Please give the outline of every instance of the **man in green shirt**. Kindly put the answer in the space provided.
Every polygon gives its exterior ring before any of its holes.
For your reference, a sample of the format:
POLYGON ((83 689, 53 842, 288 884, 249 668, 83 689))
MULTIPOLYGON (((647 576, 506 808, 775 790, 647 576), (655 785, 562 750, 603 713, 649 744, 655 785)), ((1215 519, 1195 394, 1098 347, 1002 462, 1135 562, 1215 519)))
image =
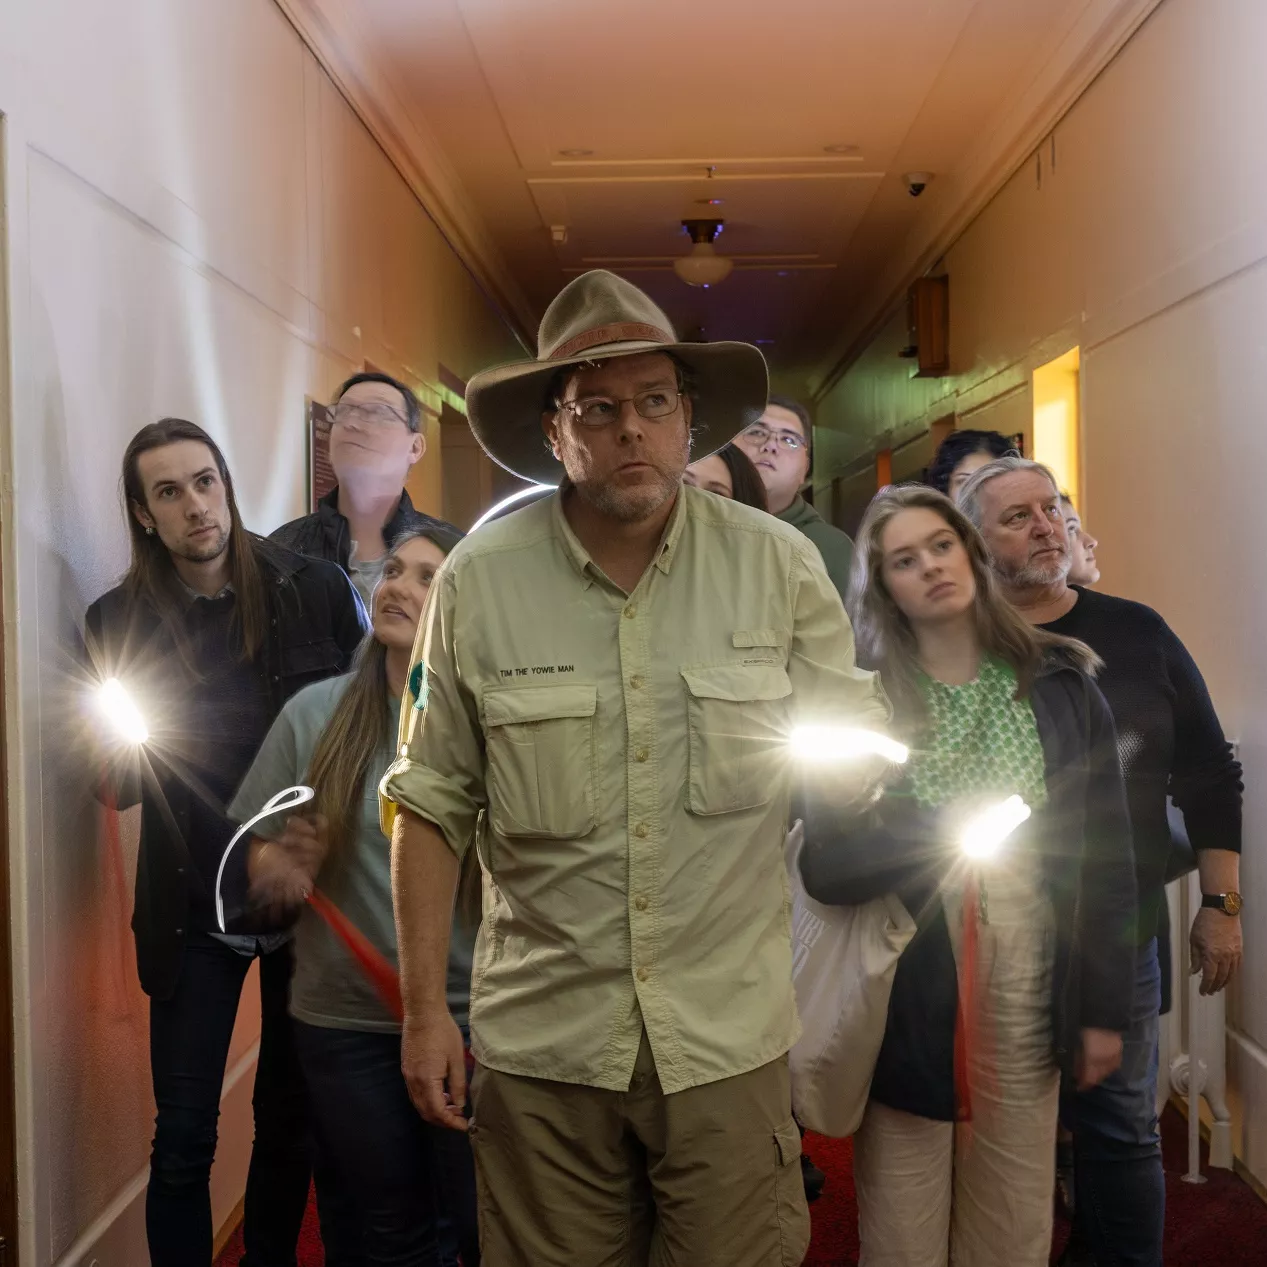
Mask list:
POLYGON ((852 542, 848 535, 825 520, 801 494, 812 470, 813 431, 808 413, 803 406, 790 397, 771 396, 762 417, 738 436, 735 442, 755 464, 765 486, 770 513, 804 533, 817 546, 832 582, 843 600, 847 588, 853 552, 852 542))
POLYGON ((761 512, 681 485, 691 448, 710 454, 759 417, 767 399, 764 359, 748 344, 678 344, 666 316, 632 284, 596 271, 570 282, 544 315, 537 359, 477 374, 466 395, 471 428, 490 455, 525 479, 562 483, 557 494, 486 526, 456 548, 435 580, 418 639, 397 760, 382 782, 384 827, 393 830, 393 871, 405 1015, 403 1064, 414 1102, 429 1122, 464 1129, 463 1043, 444 1003, 449 918, 459 857, 478 847, 487 890, 472 984, 473 1143, 480 1182, 482 1252, 496 1267, 687 1261, 706 1267, 800 1264, 809 1234, 785 1055, 797 1035, 782 847, 788 812, 788 732, 800 718, 882 725, 888 709, 876 679, 855 667, 852 631, 817 553, 801 535, 761 512))

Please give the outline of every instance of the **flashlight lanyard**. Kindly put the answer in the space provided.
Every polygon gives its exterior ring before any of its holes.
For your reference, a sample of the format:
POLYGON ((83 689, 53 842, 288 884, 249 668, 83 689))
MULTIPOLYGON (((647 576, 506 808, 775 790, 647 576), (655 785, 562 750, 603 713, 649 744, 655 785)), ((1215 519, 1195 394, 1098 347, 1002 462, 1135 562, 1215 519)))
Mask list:
POLYGON ((219 864, 215 884, 215 907, 218 926, 221 933, 226 931, 223 900, 221 891, 223 876, 228 860, 237 844, 244 838, 257 823, 274 814, 292 810, 314 798, 315 794, 313 788, 303 785, 295 785, 279 792, 269 799, 259 812, 242 825, 226 847, 219 864))

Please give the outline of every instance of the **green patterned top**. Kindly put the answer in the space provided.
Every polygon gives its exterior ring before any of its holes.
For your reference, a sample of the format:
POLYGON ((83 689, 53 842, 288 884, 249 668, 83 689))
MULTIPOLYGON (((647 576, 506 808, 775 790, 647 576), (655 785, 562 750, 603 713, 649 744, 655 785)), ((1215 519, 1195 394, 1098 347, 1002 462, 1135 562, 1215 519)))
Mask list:
POLYGON ((949 685, 920 675, 920 684, 929 712, 930 726, 923 743, 912 753, 909 775, 911 791, 918 802, 932 809, 964 796, 1019 794, 1033 809, 1046 802, 1045 760, 1035 718, 1028 699, 1015 700, 1016 677, 1009 665, 995 658, 985 657, 975 680, 962 685, 949 685))

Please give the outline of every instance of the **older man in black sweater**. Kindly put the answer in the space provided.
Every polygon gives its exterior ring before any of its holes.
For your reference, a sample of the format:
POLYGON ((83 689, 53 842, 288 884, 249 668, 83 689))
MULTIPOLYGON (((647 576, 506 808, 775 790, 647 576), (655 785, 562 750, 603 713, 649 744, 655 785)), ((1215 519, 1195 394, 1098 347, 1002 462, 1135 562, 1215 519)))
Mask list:
POLYGON ((1140 909, 1134 1021, 1125 1039, 1122 1068, 1101 1086, 1068 1099, 1063 1116, 1075 1135, 1076 1227, 1099 1264, 1161 1267, 1164 1190, 1157 1119, 1158 1021, 1163 995, 1157 943, 1172 839, 1167 814, 1167 795, 1180 810, 1197 856, 1204 899, 1191 930, 1192 971, 1201 971, 1203 994, 1223 990, 1240 964, 1242 940, 1240 921, 1241 770, 1226 739, 1197 665, 1159 614, 1137 603, 1068 585, 1071 556, 1058 487, 1045 466, 1007 456, 980 469, 959 492, 959 504, 982 532, 1003 591, 1027 620, 1050 631, 1082 640, 1106 662, 1098 682, 1114 714, 1133 830, 1140 909))

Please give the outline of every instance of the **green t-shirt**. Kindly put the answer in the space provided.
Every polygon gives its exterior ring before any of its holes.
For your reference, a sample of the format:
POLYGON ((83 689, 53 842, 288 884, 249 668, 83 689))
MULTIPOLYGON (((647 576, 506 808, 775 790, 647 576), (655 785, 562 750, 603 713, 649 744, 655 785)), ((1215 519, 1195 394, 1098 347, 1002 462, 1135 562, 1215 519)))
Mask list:
MULTIPOLYGON (((399 700, 392 699, 392 721, 381 750, 366 773, 355 840, 337 864, 327 863, 317 878, 318 887, 393 965, 398 961, 390 872, 390 843, 379 828, 378 783, 394 756, 392 746, 398 725, 399 700)), ((394 1033, 400 1028, 344 945, 315 910, 303 908, 295 935, 296 968, 291 987, 291 1013, 296 1019, 318 1027, 394 1033)), ((289 699, 268 733, 228 812, 240 824, 255 814, 274 794, 289 786, 305 783, 313 752, 352 676, 346 675, 311 685, 289 699)), ((459 1026, 468 1025, 470 982, 476 929, 462 927, 455 911, 447 984, 448 1006, 459 1026)), ((252 834, 265 838, 279 836, 286 817, 280 813, 254 826, 252 834)))
POLYGON ((1008 664, 989 657, 983 659, 977 679, 962 685, 948 685, 921 675, 920 685, 929 710, 930 727, 911 759, 909 778, 914 799, 928 807, 938 807, 956 799, 980 795, 1019 795, 1034 809, 1046 802, 1045 758, 1034 714, 1028 699, 1015 700, 1016 677, 1008 664))

